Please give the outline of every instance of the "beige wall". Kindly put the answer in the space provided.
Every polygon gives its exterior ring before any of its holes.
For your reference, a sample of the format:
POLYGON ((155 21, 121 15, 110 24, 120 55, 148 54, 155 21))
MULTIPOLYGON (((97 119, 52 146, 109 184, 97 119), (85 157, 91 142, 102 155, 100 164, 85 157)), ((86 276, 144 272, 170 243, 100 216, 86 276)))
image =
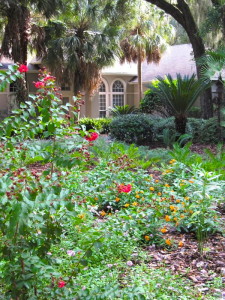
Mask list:
MULTIPOLYGON (((106 95, 107 107, 112 107, 112 86, 114 82, 114 81, 119 80, 123 82, 124 83, 125 91, 124 96, 125 94, 125 104, 134 105, 133 85, 130 85, 129 82, 133 77, 134 76, 130 76, 124 75, 126 76, 103 75, 103 81, 105 82, 106 86, 106 95)), ((85 104, 86 108, 85 112, 85 116, 96 118, 100 117, 99 116, 99 95, 98 91, 88 100, 87 98, 85 104)))

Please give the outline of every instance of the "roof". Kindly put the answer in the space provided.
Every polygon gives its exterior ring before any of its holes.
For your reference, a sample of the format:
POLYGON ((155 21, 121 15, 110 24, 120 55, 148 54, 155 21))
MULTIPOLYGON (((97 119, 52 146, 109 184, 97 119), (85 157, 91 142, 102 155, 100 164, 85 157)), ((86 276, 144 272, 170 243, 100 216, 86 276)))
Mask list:
POLYGON ((117 59, 113 65, 108 67, 103 68, 102 71, 102 75, 116 75, 121 76, 125 75, 130 76, 137 76, 137 67, 136 63, 130 63, 126 62, 122 64, 121 64, 119 60, 117 59))
MULTIPOLYGON (((159 64, 143 62, 142 69, 142 79, 143 83, 146 82, 150 82, 158 76, 164 77, 165 75, 170 74, 173 78, 177 78, 176 74, 179 73, 183 76, 186 75, 192 75, 194 72, 196 75, 196 67, 192 52, 193 50, 191 44, 183 44, 177 45, 169 46, 165 52, 163 53, 159 64)), ((135 84, 138 82, 137 77, 133 80, 129 82, 135 84)))

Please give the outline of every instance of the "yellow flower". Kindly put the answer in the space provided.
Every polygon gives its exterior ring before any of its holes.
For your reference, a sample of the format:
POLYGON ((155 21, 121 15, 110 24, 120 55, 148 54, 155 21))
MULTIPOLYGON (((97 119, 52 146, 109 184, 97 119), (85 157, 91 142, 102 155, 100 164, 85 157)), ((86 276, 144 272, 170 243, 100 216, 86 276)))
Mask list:
POLYGON ((139 204, 137 202, 133 202, 132 204, 133 206, 137 206, 139 204))
POLYGON ((111 214, 113 213, 108 213, 109 216, 113 215, 111 214))
POLYGON ((150 187, 149 189, 150 191, 154 191, 155 190, 154 187, 150 187))
POLYGON ((170 185, 168 184, 163 185, 166 187, 170 187, 170 185))
POLYGON ((175 201, 178 203, 180 203, 180 200, 178 199, 175 201))
POLYGON ((142 196, 141 200, 145 200, 144 196, 143 198, 142 196))
POLYGON ((189 180, 190 183, 194 183, 194 180, 189 180))
POLYGON ((178 247, 183 247, 184 245, 184 244, 181 240, 178 244, 178 247))
POLYGON ((182 213, 182 215, 180 215, 180 218, 184 218, 185 217, 182 213))
POLYGON ((118 202, 120 201, 120 198, 116 197, 115 201, 118 202))
POLYGON ((151 238, 147 235, 144 236, 144 237, 146 241, 149 241, 150 239, 151 238))
POLYGON ((140 197, 140 195, 136 194, 136 196, 135 196, 138 200, 140 197))
POLYGON ((157 195, 160 196, 163 194, 160 192, 158 192, 157 195))
POLYGON ((179 218, 175 217, 173 219, 176 223, 178 219, 179 218))
POLYGON ((86 214, 80 214, 79 213, 78 218, 83 219, 84 219, 85 215, 86 214))
POLYGON ((180 183, 180 186, 184 186, 184 184, 182 183, 180 183))
POLYGON ((170 220, 170 216, 166 215, 165 218, 165 219, 168 223, 170 220))
POLYGON ((104 210, 100 212, 100 215, 104 217, 106 214, 106 212, 104 210))
POLYGON ((156 178, 155 183, 158 183, 160 181, 157 179, 156 178))
POLYGON ((174 211, 175 209, 176 208, 172 205, 169 206, 169 207, 171 211, 174 211))
POLYGON ((98 197, 96 197, 93 199, 97 201, 98 199, 98 197))
POLYGON ((141 190, 140 193, 144 194, 143 193, 145 192, 141 190))
POLYGON ((159 230, 163 233, 166 233, 167 232, 167 228, 165 227, 159 230))
POLYGON ((185 200, 189 200, 191 198, 189 197, 184 197, 185 200))
POLYGON ((165 242, 168 246, 171 246, 172 243, 171 242, 169 239, 166 239, 165 242))
POLYGON ((125 207, 129 207, 130 205, 131 204, 127 203, 123 206, 125 207))

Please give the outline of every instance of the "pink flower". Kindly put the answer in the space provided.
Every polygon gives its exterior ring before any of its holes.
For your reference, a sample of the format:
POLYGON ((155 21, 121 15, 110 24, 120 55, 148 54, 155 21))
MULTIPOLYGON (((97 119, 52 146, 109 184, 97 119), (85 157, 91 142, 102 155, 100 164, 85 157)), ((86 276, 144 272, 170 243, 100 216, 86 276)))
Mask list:
POLYGON ((19 66, 18 70, 20 73, 24 73, 28 71, 28 69, 27 65, 23 65, 23 64, 19 66))
POLYGON ((73 256, 75 256, 75 251, 71 250, 69 250, 68 249, 67 254, 72 257, 73 256))
POLYGON ((131 261, 127 261, 126 265, 127 264, 129 266, 133 266, 133 262, 131 261))
POLYGON ((35 87, 38 89, 40 89, 44 87, 46 85, 42 82, 35 82, 35 87))
POLYGON ((66 284, 66 282, 62 280, 61 279, 58 283, 58 287, 61 288, 63 288, 66 284))
POLYGON ((96 140, 99 136, 100 135, 96 132, 92 132, 92 133, 89 134, 91 135, 85 136, 85 139, 88 141, 92 141, 96 140))
POLYGON ((118 184, 118 188, 117 186, 119 193, 125 192, 123 193, 129 193, 132 189, 132 187, 129 183, 128 185, 120 184, 119 186, 118 184))

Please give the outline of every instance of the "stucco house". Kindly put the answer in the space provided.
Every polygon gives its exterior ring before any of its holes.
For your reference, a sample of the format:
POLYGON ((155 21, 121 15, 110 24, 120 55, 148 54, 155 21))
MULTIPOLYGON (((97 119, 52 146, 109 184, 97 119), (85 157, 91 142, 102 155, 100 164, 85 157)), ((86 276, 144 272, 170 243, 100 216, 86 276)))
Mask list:
MULTIPOLYGON (((86 116, 95 118, 108 116, 109 113, 108 109, 113 106, 129 104, 137 107, 139 106, 137 73, 137 65, 134 63, 125 63, 121 65, 117 60, 113 66, 102 69, 102 84, 92 97, 85 98, 85 104, 81 109, 81 117, 86 116)), ((143 90, 146 90, 151 81, 155 79, 159 75, 163 77, 167 74, 171 74, 173 78, 176 78, 176 74, 179 73, 183 75, 191 75, 196 72, 196 67, 193 59, 192 48, 191 44, 169 46, 163 54, 159 64, 150 63, 144 62, 142 68, 143 86, 143 90)), ((3 117, 9 113, 13 105, 13 98, 15 94, 15 90, 12 83, 3 93, 0 93, 0 117, 3 117)), ((33 84, 33 81, 37 81, 38 70, 41 68, 41 61, 33 61, 31 60, 28 66, 29 70, 27 74, 28 88, 29 93, 35 93, 36 89, 33 84)), ((73 87, 68 84, 61 87, 63 96, 63 103, 70 102, 72 101, 73 93, 73 87)), ((1 59, 1 68, 5 68, 13 62, 7 59, 1 59)), ((216 91, 216 86, 213 84, 212 91, 213 95, 216 91)))

